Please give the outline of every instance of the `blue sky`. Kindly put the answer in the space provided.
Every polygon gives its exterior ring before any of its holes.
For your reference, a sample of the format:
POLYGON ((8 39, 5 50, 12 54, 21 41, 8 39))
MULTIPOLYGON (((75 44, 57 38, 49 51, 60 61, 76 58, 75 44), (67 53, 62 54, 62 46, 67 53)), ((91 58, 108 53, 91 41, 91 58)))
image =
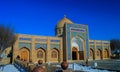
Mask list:
POLYGON ((89 27, 89 37, 90 39, 105 40, 109 40, 114 38, 119 39, 120 39, 120 1, 118 0, 0 0, 0 24, 4 23, 4 24, 8 25, 11 24, 15 29, 16 33, 24 34, 28 34, 46 36, 55 36, 55 31, 54 33, 55 27, 55 26, 60 19, 61 19, 66 15, 68 19, 69 19, 75 23, 82 24, 87 24, 89 27))

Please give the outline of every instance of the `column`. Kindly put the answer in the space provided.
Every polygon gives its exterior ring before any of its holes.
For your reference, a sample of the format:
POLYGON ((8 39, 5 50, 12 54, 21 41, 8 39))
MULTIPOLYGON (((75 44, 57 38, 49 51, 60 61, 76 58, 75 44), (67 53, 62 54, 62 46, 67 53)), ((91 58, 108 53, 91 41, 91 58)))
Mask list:
POLYGON ((59 62, 62 62, 63 60, 63 48, 61 47, 63 47, 62 43, 63 45, 62 41, 63 43, 62 38, 60 38, 60 50, 59 54, 60 54, 59 58, 59 62))
POLYGON ((51 55, 50 46, 50 37, 48 37, 47 39, 47 43, 46 56, 46 62, 49 62, 50 60, 51 55))

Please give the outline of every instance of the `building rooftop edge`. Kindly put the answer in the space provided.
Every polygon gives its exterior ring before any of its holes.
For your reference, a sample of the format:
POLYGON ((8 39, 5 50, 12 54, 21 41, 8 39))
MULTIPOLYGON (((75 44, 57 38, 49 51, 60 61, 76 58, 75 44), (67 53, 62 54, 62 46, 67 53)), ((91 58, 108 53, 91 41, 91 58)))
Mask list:
POLYGON ((17 34, 14 35, 20 35, 29 36, 33 36, 42 37, 46 37, 57 38, 62 38, 62 37, 50 36, 36 35, 26 34, 15 33, 17 34))

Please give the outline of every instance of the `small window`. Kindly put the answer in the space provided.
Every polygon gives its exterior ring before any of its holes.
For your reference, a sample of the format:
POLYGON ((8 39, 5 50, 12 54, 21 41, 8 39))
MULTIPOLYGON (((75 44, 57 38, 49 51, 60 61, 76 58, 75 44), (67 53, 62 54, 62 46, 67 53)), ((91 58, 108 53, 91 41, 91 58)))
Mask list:
POLYGON ((57 52, 56 51, 52 51, 51 56, 53 58, 57 58, 57 52))
POLYGON ((37 56, 39 58, 43 58, 43 53, 40 49, 40 51, 38 51, 37 56))

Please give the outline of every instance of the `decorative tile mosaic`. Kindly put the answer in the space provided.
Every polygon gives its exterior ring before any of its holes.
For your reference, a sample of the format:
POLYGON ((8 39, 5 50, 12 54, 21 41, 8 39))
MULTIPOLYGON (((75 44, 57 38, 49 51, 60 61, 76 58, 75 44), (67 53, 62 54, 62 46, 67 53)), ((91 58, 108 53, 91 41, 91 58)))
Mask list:
POLYGON ((19 40, 25 40, 23 41, 27 40, 25 41, 31 41, 33 39, 29 38, 20 37, 19 40))
POLYGON ((25 47, 29 49, 31 49, 31 43, 29 43, 19 42, 19 46, 18 44, 19 48, 18 46, 19 49, 25 47))
POLYGON ((90 47, 88 47, 94 49, 94 45, 90 45, 90 47))
POLYGON ((94 44, 94 42, 89 42, 89 44, 94 44))
POLYGON ((50 42, 60 42, 60 40, 50 40, 50 42))
POLYGON ((51 44, 50 47, 51 49, 56 48, 59 50, 60 49, 60 45, 58 44, 51 44))
POLYGON ((85 32, 85 29, 79 28, 71 28, 71 31, 76 32, 85 32))
POLYGON ((96 42, 96 44, 102 44, 102 42, 96 42))
MULTIPOLYGON (((68 52, 67 52, 67 57, 68 57, 67 59, 69 60, 72 59, 71 57, 73 56, 71 56, 71 40, 73 37, 78 37, 79 38, 79 37, 83 39, 83 42, 85 40, 84 44, 86 45, 86 56, 88 58, 89 57, 89 49, 88 48, 89 48, 89 45, 88 45, 89 43, 88 43, 88 26, 87 25, 80 25, 80 24, 66 24, 66 26, 65 26, 66 28, 65 29, 67 32, 66 32, 66 35, 67 37, 66 36, 67 44, 66 45, 67 45, 67 50, 68 52), (73 31, 71 31, 71 27, 73 31), (85 30, 85 31, 82 30, 85 30), (78 29, 76 30, 76 29, 78 29), (78 31, 76 32, 76 31, 78 31), (83 32, 85 32, 83 33, 83 32), (79 31, 79 32, 78 32, 79 31)), ((81 46, 80 49, 81 49, 81 46)), ((83 47, 83 46, 82 46, 83 47)))
POLYGON ((41 47, 41 49, 42 47, 45 51, 47 47, 47 44, 42 44, 36 43, 35 45, 35 49, 37 49, 41 47))
POLYGON ((109 46, 104 46, 105 49, 108 49, 109 46))
POLYGON ((108 44, 110 43, 103 43, 107 45, 108 44))
POLYGON ((96 49, 101 49, 102 51, 102 46, 96 46, 96 49))

